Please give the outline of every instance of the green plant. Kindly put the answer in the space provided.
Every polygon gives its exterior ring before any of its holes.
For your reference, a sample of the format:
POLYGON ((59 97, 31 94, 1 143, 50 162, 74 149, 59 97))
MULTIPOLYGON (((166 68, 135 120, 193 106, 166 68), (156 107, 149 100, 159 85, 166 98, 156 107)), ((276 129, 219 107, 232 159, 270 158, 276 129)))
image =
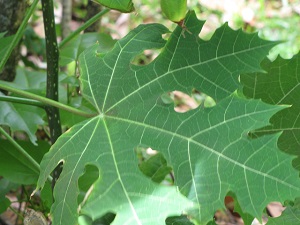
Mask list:
MULTIPOLYGON (((14 130, 25 130, 34 144, 34 131, 20 127, 15 128, 10 120, 4 121, 10 112, 23 115, 23 111, 13 107, 21 103, 34 105, 33 109, 49 107, 66 111, 64 118, 76 116, 68 123, 47 112, 50 121, 68 128, 50 147, 45 144, 43 159, 35 155, 32 147, 16 141, 0 126, 2 137, 0 147, 3 161, 0 165, 0 174, 8 180, 23 184, 38 184, 35 193, 42 189, 40 210, 47 214, 51 206, 51 217, 54 225, 91 224, 214 224, 213 217, 216 210, 224 208, 224 197, 230 194, 236 201, 236 209, 244 219, 245 224, 251 224, 253 217, 260 218, 267 204, 272 201, 288 202, 289 207, 283 217, 297 219, 293 213, 300 209, 295 198, 300 196, 299 159, 287 154, 299 155, 298 124, 299 108, 297 104, 300 64, 298 55, 290 60, 278 59, 273 62, 266 59, 267 52, 278 43, 260 39, 257 34, 248 34, 240 30, 233 31, 226 23, 216 31, 210 40, 204 42, 198 36, 205 22, 198 20, 194 12, 190 11, 186 15, 184 23, 189 32, 184 33, 179 25, 172 33, 162 24, 142 24, 116 42, 105 35, 76 35, 86 24, 60 43, 61 63, 79 62, 81 92, 71 101, 67 90, 61 87, 62 93, 66 93, 66 99, 55 100, 43 97, 32 90, 33 84, 27 89, 18 87, 16 83, 0 82, 0 88, 24 97, 14 96, 1 96, 1 100, 10 102, 7 111, 1 111, 0 123, 14 130), (194 88, 209 96, 216 102, 215 107, 199 107, 184 113, 174 111, 174 104, 163 100, 167 93, 175 90, 191 94, 194 88), (154 60, 146 65, 136 65, 131 62, 142 52, 150 49, 159 49, 160 53, 154 60), (14 173, 19 169, 12 166, 21 164, 30 175, 24 183, 25 171, 17 178, 14 173), (58 180, 50 176, 53 170, 60 172, 60 162, 64 166, 58 180), (160 152, 150 158, 144 151, 149 147, 160 152), (100 40, 98 44, 87 45, 85 40, 100 40), (52 199, 51 182, 55 184, 53 192, 54 203, 52 199), (168 32, 170 36, 166 41, 162 36, 168 32), (4 164, 5 160, 9 160, 10 165, 4 164), (23 155, 21 161, 17 154, 23 155)), ((115 4, 111 7, 126 11, 132 11, 132 2, 124 0, 122 5, 115 4)), ((77 83, 61 74, 55 81, 77 87, 77 83)), ((5 51, 10 51, 21 37, 22 30, 12 38, 16 41, 5 51)), ((33 119, 29 126, 46 126, 45 131, 49 127, 33 119)), ((271 220, 269 224, 280 224, 281 218, 271 220)), ((8 204, 4 197, 6 190, 1 192, 0 200, 8 204)), ((8 52, 3 56, 0 66, 4 65, 8 52)), ((41 91, 41 80, 35 87, 41 91)), ((47 91, 52 88, 47 78, 47 91)), ((18 121, 28 121, 21 115, 18 121)), ((42 114, 34 112, 39 118, 43 118, 42 114)), ((106 9, 97 16, 110 11, 106 9)), ((50 138, 53 130, 50 125, 50 138)))

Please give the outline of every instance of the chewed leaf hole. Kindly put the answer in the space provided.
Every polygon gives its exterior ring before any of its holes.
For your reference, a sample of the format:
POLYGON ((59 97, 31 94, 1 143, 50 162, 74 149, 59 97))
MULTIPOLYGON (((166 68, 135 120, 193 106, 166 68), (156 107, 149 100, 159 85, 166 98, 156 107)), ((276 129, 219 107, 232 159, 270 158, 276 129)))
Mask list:
POLYGON ((96 221, 94 221, 89 217, 85 215, 83 215, 79 216, 78 220, 78 224, 80 225, 97 224, 111 224, 113 221, 116 215, 113 213, 108 213, 106 214, 100 218, 95 220, 96 221))
POLYGON ((82 203, 85 199, 91 190, 91 188, 93 184, 99 177, 99 171, 97 167, 93 165, 88 165, 85 167, 85 171, 84 173, 78 180, 78 184, 80 191, 78 198, 78 203, 82 203))
POLYGON ((164 182, 165 184, 172 185, 174 184, 174 178, 171 167, 167 165, 167 162, 163 155, 155 150, 154 150, 150 148, 149 148, 140 147, 136 148, 136 153, 139 160, 139 168, 141 172, 155 182, 158 183, 164 182))
POLYGON ((153 49, 148 49, 150 50, 145 50, 141 53, 134 57, 132 61, 131 62, 133 65, 140 66, 146 65, 150 63, 152 61, 159 55, 160 51, 161 50, 153 49))
POLYGON ((174 105, 174 110, 177 112, 183 113, 196 108, 200 105, 204 107, 212 107, 216 104, 213 98, 201 92, 194 89, 191 94, 191 95, 186 94, 180 91, 175 91, 163 94, 161 97, 163 102, 166 104, 170 104, 173 103, 174 105))

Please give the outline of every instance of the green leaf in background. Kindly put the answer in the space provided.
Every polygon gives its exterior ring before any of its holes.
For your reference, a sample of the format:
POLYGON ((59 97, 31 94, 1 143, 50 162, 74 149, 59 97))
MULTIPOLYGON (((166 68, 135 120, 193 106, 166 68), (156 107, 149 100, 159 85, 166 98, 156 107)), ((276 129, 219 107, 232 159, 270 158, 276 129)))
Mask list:
POLYGON ((286 208, 279 217, 274 218, 270 217, 268 219, 267 225, 294 225, 299 224, 300 220, 300 199, 298 198, 297 198, 294 203, 293 205, 288 205, 286 208))
POLYGON ((24 32, 24 35, 23 42, 26 47, 28 53, 29 52, 31 54, 36 54, 45 57, 46 53, 46 48, 45 39, 40 37, 31 26, 27 26, 24 32))
MULTIPOLYGON (((26 132, 29 136, 31 141, 34 143, 36 139, 35 134, 37 126, 45 123, 43 120, 45 113, 44 109, 39 108, 34 106, 30 106, 13 103, 0 102, 0 112, 2 112, 0 115, 0 124, 4 124, 10 126, 13 130, 21 130, 26 132), (13 115, 17 115, 19 117, 14 117, 13 115)), ((17 70, 17 74, 13 82, 0 81, 0 82, 15 88, 28 91, 45 97, 46 77, 46 73, 43 71, 33 71, 18 67, 17 70)), ((74 77, 69 77, 64 74, 59 74, 59 81, 60 82, 59 89, 59 98, 60 102, 65 103, 73 107, 78 108, 87 112, 94 112, 93 106, 85 100, 80 96, 79 97, 67 96, 67 92, 66 85, 72 86, 76 86, 76 80, 78 86, 78 79, 74 77)), ((61 117, 62 125, 69 127, 85 119, 81 116, 64 111, 61 111, 61 117)))
MULTIPOLYGON (((45 114, 43 109, 38 107, 22 105, 23 104, 15 104, 2 101, 0 103, 0 124, 9 126, 12 132, 19 131, 24 131, 28 136, 30 140, 33 144, 36 144, 37 139, 35 133, 39 125, 43 125, 44 124, 43 115, 45 114)), ((0 91, 0 95, 4 95, 1 93, 0 91)))
MULTIPOLYGON (((35 134, 37 129, 39 125, 45 124, 45 121, 43 120, 45 113, 44 109, 35 106, 31 106, 1 101, 0 104, 0 124, 9 126, 12 132, 17 131, 24 131, 28 136, 31 142, 35 144, 37 139, 35 134)), ((15 88, 23 90, 27 90, 36 93, 40 94, 45 85, 46 79, 46 74, 42 72, 32 71, 26 70, 22 68, 17 68, 16 76, 13 82, 0 81, 0 82, 8 85, 15 88)), ((1 92, 0 95, 4 95, 1 92)))
POLYGON ((10 200, 6 197, 6 194, 13 189, 15 189, 19 187, 19 185, 11 182, 8 180, 2 177, 1 179, 0 177, 0 214, 7 210, 7 209, 10 205, 11 204, 10 200))
POLYGON ((13 82, 9 83, 12 85, 14 85, 13 87, 24 90, 32 91, 35 90, 43 90, 46 86, 46 72, 44 71, 38 71, 30 70, 20 67, 17 68, 16 76, 13 82))
MULTIPOLYGON (((300 112, 300 66, 300 53, 291 59, 284 59, 279 57, 274 61, 272 62, 266 58, 262 63, 262 67, 267 73, 246 74, 241 76, 241 81, 244 85, 243 92, 248 97, 261 99, 265 102, 278 105, 281 104, 292 105, 292 106, 279 112, 271 118, 271 125, 259 130, 255 133, 269 133, 283 131, 283 132, 279 139, 278 144, 279 148, 283 151, 295 155, 300 156, 300 122, 299 118, 300 112)), ((300 163, 299 159, 293 162, 296 169, 300 167, 300 163)))
POLYGON ((60 52, 60 66, 62 66, 67 65, 67 64, 77 60, 80 54, 87 48, 95 44, 96 43, 98 43, 98 51, 103 53, 108 52, 112 48, 116 41, 112 39, 110 35, 102 33, 86 33, 84 34, 78 35, 76 38, 64 45, 60 52))
POLYGON ((0 214, 6 211, 8 207, 9 207, 11 203, 9 199, 7 197, 0 195, 0 214))
MULTIPOLYGON (((0 81, 0 83, 2 83, 10 86, 15 88, 31 92, 38 95, 45 96, 46 94, 46 71, 41 70, 41 71, 30 70, 20 67, 17 70, 16 76, 13 82, 0 81)), ((59 101, 63 103, 67 103, 67 94, 66 89, 62 83, 66 78, 68 76, 62 72, 60 75, 59 73, 59 83, 60 81, 59 90, 59 101)))
MULTIPOLYGON (((0 176, 2 176, 8 180, 20 184, 35 184, 37 180, 39 173, 34 166, 29 163, 24 156, 20 154, 10 142, 6 140, 0 139, 0 176)), ((38 146, 34 146, 32 143, 23 141, 18 143, 39 163, 45 153, 49 150, 50 146, 47 142, 41 142, 43 141, 37 142, 38 146)))
POLYGON ((121 12, 128 13, 134 11, 134 5, 132 1, 133 0, 116 0, 118 1, 112 0, 94 0, 95 2, 100 3, 100 4, 109 8, 117 10, 121 12))
POLYGON ((278 150, 276 143, 279 134, 265 136, 254 139, 248 137, 249 132, 268 125, 270 117, 285 107, 268 105, 258 100, 248 100, 237 97, 233 92, 239 87, 238 78, 241 73, 262 71, 259 64, 274 44, 260 39, 256 34, 247 34, 240 30, 234 31, 225 25, 218 29, 209 41, 200 40, 198 35, 203 25, 191 11, 186 18, 186 27, 193 33, 182 36, 182 29, 178 26, 167 42, 161 36, 169 30, 158 24, 141 25, 115 44, 114 48, 106 54, 97 54, 95 45, 82 53, 80 57, 80 67, 83 97, 96 107, 99 115, 75 125, 60 137, 43 159, 37 188, 41 188, 49 175, 59 162, 64 161, 63 169, 54 191, 55 202, 52 208, 53 225, 76 224, 78 216, 78 203, 75 198, 79 195, 78 180, 85 170, 86 165, 96 166, 99 171, 99 177, 92 187, 92 191, 80 205, 80 213, 86 215, 94 220, 109 212, 117 215, 112 225, 165 224, 166 217, 180 215, 189 212, 189 218, 205 224, 211 220, 216 209, 224 208, 224 198, 229 191, 234 192, 243 211, 260 219, 263 210, 268 203, 275 200, 282 202, 287 199, 294 199, 300 192, 300 183, 297 172, 291 165, 292 157, 278 150), (156 184, 142 174, 138 168, 138 162, 134 149, 139 146, 148 146, 161 152, 174 171, 176 187, 169 187, 156 184), (217 100, 216 106, 209 108, 198 108, 185 113, 176 113, 173 106, 162 103, 161 95, 174 90, 190 92, 194 87, 217 100), (145 49, 162 49, 160 55, 152 62, 145 66, 132 65, 131 60, 145 49), (193 206, 181 194, 195 202, 193 206))
POLYGON ((1 40, 0 43, 0 61, 1 61, 3 57, 6 52, 7 48, 8 50, 9 44, 10 44, 14 37, 14 35, 10 36, 4 37, 5 33, 1 33, 0 40, 1 40))

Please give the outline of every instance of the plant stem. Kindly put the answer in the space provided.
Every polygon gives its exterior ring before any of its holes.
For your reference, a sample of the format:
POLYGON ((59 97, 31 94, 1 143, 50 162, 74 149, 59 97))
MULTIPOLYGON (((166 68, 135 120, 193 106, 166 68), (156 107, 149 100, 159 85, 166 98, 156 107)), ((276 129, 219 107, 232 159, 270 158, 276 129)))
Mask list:
POLYGON ((4 84, 0 84, 0 89, 2 89, 19 95, 32 99, 36 100, 47 105, 53 106, 58 108, 84 117, 89 118, 96 116, 98 114, 91 114, 69 106, 59 102, 43 97, 29 92, 17 89, 4 84))
MULTIPOLYGON (((8 134, 7 133, 0 125, 0 133, 16 148, 20 154, 24 156, 28 161, 35 169, 35 173, 36 171, 38 175, 40 172, 40 165, 27 153, 25 149, 21 146, 8 134)), ((48 179, 51 183, 52 180, 52 177, 50 176, 49 175, 48 179)))
POLYGON ((20 214, 17 210, 13 209, 15 208, 11 206, 7 207, 19 217, 23 220, 24 218, 24 216, 20 214))
MULTIPOLYGON (((59 53, 57 45, 57 40, 55 27, 54 14, 53 0, 42 0, 42 7, 44 24, 44 28, 46 44, 47 71, 47 80, 46 93, 46 97, 55 101, 58 101, 58 76, 59 62, 58 64, 59 53)), ((46 106, 45 108, 47 113, 49 128, 51 136, 50 135, 51 143, 54 144, 57 139, 62 133, 60 122, 60 116, 58 108, 51 106, 46 106)))
POLYGON ((26 13, 24 18, 17 32, 14 36, 12 41, 9 46, 2 59, 0 62, 0 71, 2 71, 2 70, 13 50, 16 46, 22 37, 27 24, 29 19, 33 13, 34 10, 39 0, 34 0, 33 2, 26 13))
MULTIPOLYGON (((46 93, 46 97, 55 101, 58 101, 58 88, 59 84, 58 81, 59 59, 59 53, 55 25, 54 11, 53 0, 41 0, 42 4, 43 19, 45 36, 46 44, 47 68, 47 78, 46 93)), ((60 116, 59 109, 53 106, 46 106, 45 109, 47 114, 50 133, 50 138, 52 145, 53 145, 62 133, 62 130, 60 122, 60 116)), ((52 189, 53 189, 62 171, 62 163, 60 163, 53 171, 52 189)))
POLYGON ((61 48, 68 42, 81 32, 94 23, 98 21, 99 18, 110 11, 110 9, 105 9, 100 12, 84 23, 84 24, 74 31, 67 37, 59 43, 59 48, 61 48))
POLYGON ((12 102, 17 103, 23 104, 36 106, 40 107, 44 107, 44 104, 38 101, 30 99, 17 97, 2 95, 0 95, 0 101, 12 102))

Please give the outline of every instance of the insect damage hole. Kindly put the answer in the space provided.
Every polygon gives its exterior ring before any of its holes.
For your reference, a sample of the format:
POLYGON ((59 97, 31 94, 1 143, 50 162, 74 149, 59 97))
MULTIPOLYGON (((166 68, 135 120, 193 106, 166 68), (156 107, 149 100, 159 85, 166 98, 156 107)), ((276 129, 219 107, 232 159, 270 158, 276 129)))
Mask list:
POLYGON ((86 165, 85 168, 85 170, 83 174, 78 180, 78 186, 80 190, 80 194, 78 196, 78 203, 82 204, 84 203, 91 192, 93 188, 93 185, 99 177, 99 171, 97 167, 93 165, 86 165))
MULTIPOLYGON (((82 174, 78 180, 78 185, 80 192, 78 196, 77 200, 79 204, 79 212, 81 207, 81 205, 82 207, 92 192, 93 190, 94 184, 100 177, 99 169, 94 165, 87 165, 86 164, 84 173, 82 174)), ((109 212, 94 221, 89 216, 85 215, 80 215, 78 219, 78 223, 79 225, 92 224, 100 224, 105 223, 103 224, 108 224, 112 223, 116 215, 113 213, 109 212)))
POLYGON ((149 50, 145 50, 141 53, 135 56, 131 62, 131 64, 138 66, 142 66, 147 65, 151 62, 159 55, 160 51, 161 50, 155 49, 147 49, 149 50))
POLYGON ((141 172, 146 176, 150 178, 154 182, 158 183, 162 183, 162 182, 167 185, 173 185, 174 183, 174 177, 172 169, 167 163, 166 159, 164 158, 163 154, 149 147, 140 146, 135 149, 135 151, 139 162, 138 166, 141 172))
POLYGON ((177 112, 182 113, 187 112, 200 106, 201 105, 205 108, 210 107, 212 107, 216 104, 213 98, 195 89, 193 89, 190 95, 180 91, 174 91, 166 93, 165 93, 161 96, 162 100, 165 104, 174 104, 174 110, 177 112))

